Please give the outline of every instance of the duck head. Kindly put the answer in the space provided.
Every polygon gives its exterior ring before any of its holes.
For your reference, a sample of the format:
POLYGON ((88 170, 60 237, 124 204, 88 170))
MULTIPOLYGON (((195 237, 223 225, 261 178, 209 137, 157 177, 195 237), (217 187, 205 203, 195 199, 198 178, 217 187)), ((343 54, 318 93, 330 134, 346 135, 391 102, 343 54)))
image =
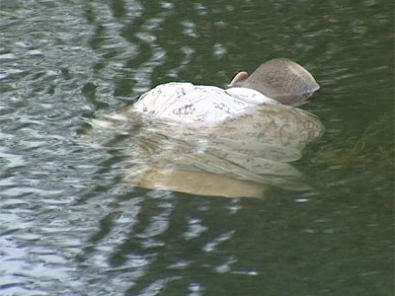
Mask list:
POLYGON ((250 75, 245 72, 240 72, 234 77, 228 87, 237 87, 248 88, 256 90, 268 97, 276 100, 283 104, 293 106, 298 106, 304 104, 309 97, 320 88, 313 76, 304 68, 298 64, 286 58, 276 58, 266 62, 259 67, 250 75))

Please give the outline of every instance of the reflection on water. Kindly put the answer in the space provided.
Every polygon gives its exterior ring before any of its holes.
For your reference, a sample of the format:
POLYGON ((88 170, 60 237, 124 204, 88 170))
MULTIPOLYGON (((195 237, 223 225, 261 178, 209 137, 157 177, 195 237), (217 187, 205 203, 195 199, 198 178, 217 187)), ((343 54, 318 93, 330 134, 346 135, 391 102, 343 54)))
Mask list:
MULTIPOLYGON (((303 1, 202 1, 198 2, 164 1, 0 1, 0 295, 236 295, 300 295, 393 295, 393 44, 393 2, 368 0, 358 2, 332 1, 312 3, 303 1), (266 200, 210 198, 190 194, 133 188, 124 185, 122 169, 128 160, 123 149, 104 150, 75 144, 80 127, 87 122, 131 104, 140 95, 155 85, 171 81, 191 81, 195 83, 224 86, 235 73, 242 70, 251 71, 259 63, 278 56, 288 57, 304 65, 317 76, 323 90, 305 109, 319 116, 326 128, 326 133, 317 145, 306 146, 302 159, 292 165, 307 176, 307 182, 314 187, 314 194, 302 194, 278 190, 267 191, 266 200)), ((111 135, 112 145, 133 144, 133 139, 111 135)))
POLYGON ((188 125, 145 118, 131 107, 121 112, 92 122, 93 128, 79 142, 96 142, 105 144, 113 149, 123 149, 126 157, 125 181, 133 185, 151 189, 163 189, 202 195, 213 195, 231 197, 262 197, 266 186, 275 186, 295 190, 309 190, 309 186, 303 183, 301 173, 286 162, 298 160, 305 145, 319 137, 324 130, 320 121, 312 115, 299 109, 282 105, 266 105, 255 108, 236 119, 232 118, 221 124, 212 125, 200 124, 188 125))

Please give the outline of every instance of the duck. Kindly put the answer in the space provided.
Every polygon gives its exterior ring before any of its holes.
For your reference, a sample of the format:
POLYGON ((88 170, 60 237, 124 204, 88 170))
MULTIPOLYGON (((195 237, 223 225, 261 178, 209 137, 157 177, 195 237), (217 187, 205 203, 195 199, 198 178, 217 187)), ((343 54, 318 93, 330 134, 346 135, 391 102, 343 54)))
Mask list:
POLYGON ((250 75, 244 71, 237 73, 226 87, 206 85, 195 85, 189 82, 171 82, 159 85, 140 96, 136 102, 114 113, 91 121, 92 130, 84 136, 85 140, 105 143, 111 145, 123 145, 127 158, 124 163, 124 181, 133 186, 154 190, 166 190, 207 196, 242 197, 262 197, 263 192, 270 188, 275 187, 290 190, 307 190, 311 187, 304 183, 302 174, 289 163, 301 158, 304 147, 319 138, 324 133, 324 127, 318 117, 300 108, 320 87, 312 75, 299 64, 286 58, 276 58, 263 63, 250 75), (116 135, 122 135, 118 141, 116 135))
POLYGON ((147 115, 153 118, 186 124, 216 124, 231 118, 236 118, 252 108, 261 105, 285 105, 294 107, 304 104, 309 97, 320 88, 313 76, 304 68, 295 62, 285 58, 277 58, 264 63, 250 75, 243 71, 236 74, 226 89, 214 86, 202 85, 194 85, 190 83, 173 82, 160 85, 142 95, 134 106, 133 110, 147 115))

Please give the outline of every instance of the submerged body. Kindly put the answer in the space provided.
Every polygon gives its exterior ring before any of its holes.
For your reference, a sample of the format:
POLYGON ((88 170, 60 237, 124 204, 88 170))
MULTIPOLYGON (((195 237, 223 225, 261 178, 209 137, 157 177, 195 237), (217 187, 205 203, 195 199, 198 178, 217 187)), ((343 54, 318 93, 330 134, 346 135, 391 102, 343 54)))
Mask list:
POLYGON ((153 189, 163 189, 205 195, 216 195, 232 197, 246 196, 259 197, 265 186, 273 186, 295 190, 305 190, 309 188, 301 180, 302 174, 287 163, 300 159, 303 148, 323 133, 323 126, 317 117, 294 106, 301 104, 319 88, 312 76, 302 67, 288 60, 280 59, 270 61, 259 68, 270 83, 262 86, 262 79, 253 74, 250 81, 245 72, 237 74, 231 83, 232 88, 224 89, 212 86, 197 86, 190 83, 170 83, 158 86, 140 97, 135 104, 124 109, 117 113, 92 122, 93 127, 89 138, 118 144, 121 142, 113 139, 116 134, 124 136, 121 141, 128 141, 125 147, 130 158, 125 162, 125 180, 132 185, 153 189), (273 79, 273 71, 277 62, 284 83, 278 86, 278 82, 273 79), (270 98, 261 92, 262 88, 278 99, 270 98), (251 88, 257 80, 260 84, 257 89, 251 88))

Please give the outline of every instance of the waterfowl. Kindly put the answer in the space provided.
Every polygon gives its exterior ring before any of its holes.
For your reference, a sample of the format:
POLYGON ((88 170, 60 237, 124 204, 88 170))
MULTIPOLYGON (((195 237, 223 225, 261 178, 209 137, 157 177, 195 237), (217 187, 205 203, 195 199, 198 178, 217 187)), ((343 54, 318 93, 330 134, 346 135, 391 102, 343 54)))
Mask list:
POLYGON ((142 95, 135 104, 127 107, 116 113, 91 122, 93 127, 87 136, 91 139, 111 142, 111 145, 122 145, 128 158, 124 165, 125 181, 133 185, 150 189, 170 190, 202 195, 215 195, 231 197, 247 196, 260 198, 267 185, 294 190, 305 190, 309 187, 301 181, 303 175, 288 163, 301 158, 302 151, 307 144, 321 136, 324 130, 320 121, 316 116, 297 107, 301 105, 319 89, 319 85, 308 71, 298 64, 285 58, 271 60, 261 65, 250 76, 245 72, 237 73, 226 88, 174 82, 160 85, 142 95), (117 142, 115 135, 122 135, 121 140, 117 142))
POLYGON ((304 103, 313 93, 319 89, 319 85, 308 71, 298 64, 288 59, 280 58, 268 61, 256 69, 250 76, 245 72, 238 73, 232 80, 227 89, 211 86, 194 85, 190 83, 170 83, 157 86, 152 90, 142 95, 133 107, 134 111, 146 114, 154 118, 183 123, 218 123, 227 119, 235 118, 252 108, 263 104, 270 105, 279 105, 298 106, 304 103))

